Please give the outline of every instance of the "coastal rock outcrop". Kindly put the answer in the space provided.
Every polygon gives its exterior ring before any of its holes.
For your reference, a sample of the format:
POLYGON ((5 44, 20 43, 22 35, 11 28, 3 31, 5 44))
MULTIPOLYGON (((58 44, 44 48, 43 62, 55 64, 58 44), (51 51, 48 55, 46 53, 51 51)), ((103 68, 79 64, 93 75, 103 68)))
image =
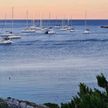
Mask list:
POLYGON ((40 105, 32 102, 21 100, 20 100, 13 98, 9 97, 6 99, 1 99, 0 101, 0 105, 1 107, 0 108, 44 108, 48 108, 48 107, 44 105, 40 105), (3 106, 4 107, 2 107, 2 106, 3 106))

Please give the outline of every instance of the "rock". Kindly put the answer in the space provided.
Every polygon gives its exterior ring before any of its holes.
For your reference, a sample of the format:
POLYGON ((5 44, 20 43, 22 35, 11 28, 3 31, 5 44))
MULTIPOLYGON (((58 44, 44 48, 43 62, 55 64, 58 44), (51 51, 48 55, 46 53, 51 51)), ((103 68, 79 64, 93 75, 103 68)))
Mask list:
POLYGON ((26 105, 28 106, 25 108, 33 108, 33 106, 26 105))
POLYGON ((27 104, 24 102, 20 102, 19 106, 22 108, 27 108, 27 104))
POLYGON ((35 103, 27 101, 15 99, 15 98, 8 97, 8 98, 3 101, 9 106, 5 108, 50 108, 44 105, 39 105, 35 103))

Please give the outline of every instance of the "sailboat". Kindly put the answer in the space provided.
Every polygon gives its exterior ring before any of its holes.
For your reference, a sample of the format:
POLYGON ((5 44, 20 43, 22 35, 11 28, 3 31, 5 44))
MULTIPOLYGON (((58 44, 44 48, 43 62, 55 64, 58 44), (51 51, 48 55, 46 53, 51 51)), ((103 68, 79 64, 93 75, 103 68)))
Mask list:
POLYGON ((85 25, 85 29, 83 33, 84 34, 90 34, 90 30, 91 29, 87 28, 87 22, 86 17, 87 19, 87 13, 85 11, 85 22, 84 20, 85 25))
POLYGON ((28 20, 29 22, 28 18, 28 14, 29 14, 27 9, 26 14, 27 19, 26 22, 26 27, 23 31, 22 29, 22 33, 35 33, 36 29, 34 22, 35 24, 35 20, 32 21, 33 25, 29 27, 29 23, 28 20))
POLYGON ((66 25, 64 30, 72 32, 76 31, 75 30, 72 26, 72 24, 70 27, 70 19, 68 17, 67 21, 67 25, 66 25))
MULTIPOLYGON (((0 45, 5 45, 13 43, 11 42, 13 41, 6 36, 7 35, 1 34, 0 37, 1 35, 0 40, 0 45)), ((6 26, 6 14, 5 14, 4 27, 5 30, 6 28, 5 29, 6 26)))
POLYGON ((65 25, 64 26, 65 22, 64 19, 62 19, 61 24, 61 29, 59 30, 64 31, 70 31, 71 29, 70 24, 70 20, 68 19, 66 20, 67 24, 65 25))
POLYGON ((61 26, 60 30, 63 31, 67 31, 67 26, 64 26, 64 19, 62 19, 61 22, 61 26))
POLYGON ((52 35, 56 33, 52 26, 51 25, 50 21, 51 23, 51 14, 49 12, 49 27, 46 31, 45 34, 47 34, 52 35))
POLYGON ((67 30, 71 30, 70 23, 70 19, 68 17, 67 22, 67 30))
POLYGON ((39 21, 39 25, 40 26, 36 27, 36 33, 40 34, 44 34, 46 29, 43 27, 43 21, 40 17, 39 21))
POLYGON ((71 27, 70 32, 74 32, 75 30, 75 28, 73 26, 73 18, 71 16, 71 27))
MULTIPOLYGON (((0 36, 0 45, 4 45, 11 44, 13 42, 8 38, 3 36, 5 35, 1 34, 0 33, 1 38, 0 36)), ((5 15, 4 26, 5 28, 6 20, 6 14, 5 15)))
POLYGON ((7 37, 7 39, 20 39, 22 37, 20 36, 19 36, 13 33, 13 20, 14 12, 14 8, 12 6, 12 18, 11 27, 11 31, 5 31, 7 32, 2 35, 5 37, 7 37))
POLYGON ((46 34, 52 35, 56 33, 51 26, 50 28, 49 28, 45 31, 45 35, 46 34))
POLYGON ((29 29, 35 32, 36 28, 35 23, 35 19, 33 19, 32 22, 32 26, 29 27, 29 29))

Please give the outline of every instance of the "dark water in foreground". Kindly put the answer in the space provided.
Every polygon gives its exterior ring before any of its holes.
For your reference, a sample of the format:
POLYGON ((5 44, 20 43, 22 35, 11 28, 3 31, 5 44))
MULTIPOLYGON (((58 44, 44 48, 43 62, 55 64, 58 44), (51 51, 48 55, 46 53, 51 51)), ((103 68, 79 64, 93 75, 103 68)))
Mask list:
MULTIPOLYGON (((14 40, 14 43, 11 45, 1 45, 0 48, 0 96, 5 97, 11 96, 11 97, 28 100, 33 101, 38 103, 51 102, 55 102, 59 103, 68 101, 74 96, 75 96, 78 90, 78 86, 80 82, 84 82, 91 87, 97 87, 96 82, 96 75, 102 72, 108 79, 108 29, 102 29, 98 26, 108 24, 108 21, 88 21, 89 27, 91 30, 91 34, 83 35, 84 26, 82 26, 83 22, 78 23, 73 21, 76 31, 74 32, 67 32, 69 31, 62 32, 56 29, 55 28, 56 34, 51 36, 42 34, 22 34, 21 31, 26 24, 22 21, 14 21, 14 31, 23 37, 19 40, 14 40), (9 81, 9 77, 11 78, 9 81)), ((5 29, 10 29, 10 22, 7 21, 7 27, 9 27, 5 29)), ((4 20, 1 23, 1 31, 3 28, 4 20)), ((54 20, 52 24, 55 24, 54 20)))

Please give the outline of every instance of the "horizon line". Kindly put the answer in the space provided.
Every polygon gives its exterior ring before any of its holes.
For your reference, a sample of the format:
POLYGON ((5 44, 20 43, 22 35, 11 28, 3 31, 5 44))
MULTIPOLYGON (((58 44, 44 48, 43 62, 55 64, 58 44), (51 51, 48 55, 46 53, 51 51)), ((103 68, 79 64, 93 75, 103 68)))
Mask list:
POLYGON ((70 18, 57 18, 59 19, 55 18, 33 18, 35 19, 29 18, 30 19, 22 18, 17 18, 11 19, 13 18, 9 18, 5 19, 0 19, 1 20, 108 20, 108 18, 86 18, 88 19, 81 18, 76 18, 70 19, 72 18, 68 19, 70 18))

